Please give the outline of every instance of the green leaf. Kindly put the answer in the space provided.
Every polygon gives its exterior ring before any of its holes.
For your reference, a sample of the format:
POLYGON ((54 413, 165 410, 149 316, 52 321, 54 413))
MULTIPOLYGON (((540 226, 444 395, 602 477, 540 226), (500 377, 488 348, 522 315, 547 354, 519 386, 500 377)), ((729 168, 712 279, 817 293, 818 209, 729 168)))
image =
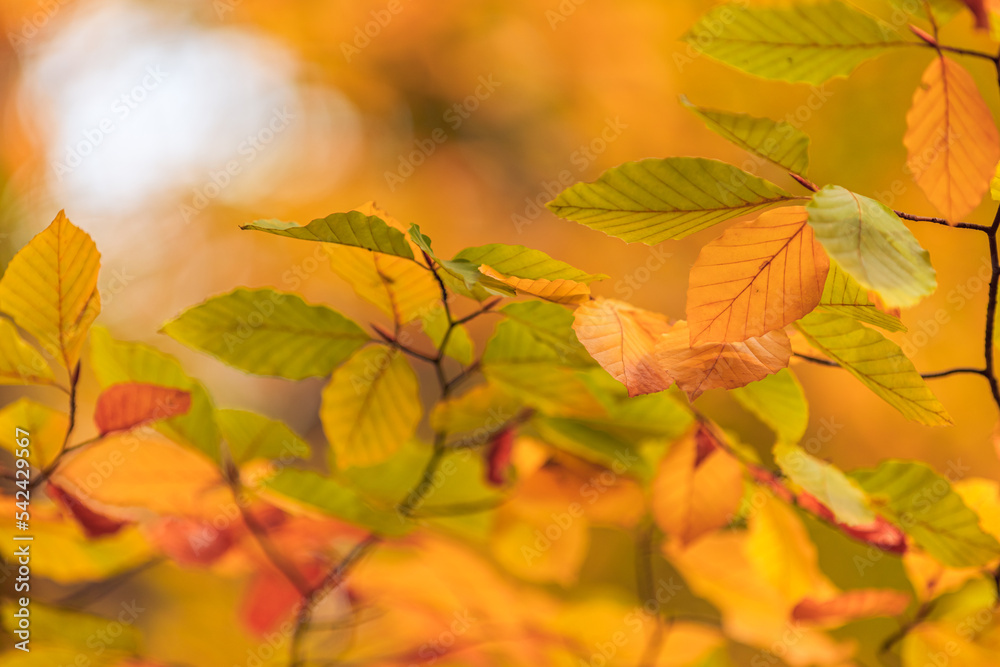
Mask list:
POLYGON ((815 193, 812 200, 807 206, 809 224, 814 228, 816 238, 835 262, 862 286, 875 291, 889 307, 910 307, 935 291, 937 284, 935 271, 929 262, 929 253, 922 248, 909 230, 890 208, 877 201, 851 192, 839 186, 829 185, 815 193))
POLYGON ((369 336, 353 321, 324 306, 308 304, 295 294, 277 292, 273 290, 239 288, 230 293, 214 297, 185 311, 175 319, 164 325, 162 331, 177 340, 195 349, 206 352, 226 363, 249 373, 282 377, 295 380, 328 375, 358 349, 370 340, 369 336))
POLYGON ((814 312, 796 323, 797 328, 803 333, 811 345, 850 372, 873 391, 909 419, 927 425, 950 425, 953 421, 910 361, 896 344, 886 339, 878 332, 864 326, 853 319, 833 314, 814 312))
POLYGON ((485 265, 504 275, 533 280, 542 279, 553 280, 562 279, 585 283, 608 279, 606 274, 589 274, 558 260, 553 259, 543 252, 518 245, 491 244, 483 246, 467 248, 459 252, 454 259, 468 261, 477 267, 485 265))
POLYGON ((343 365, 335 371, 322 393, 320 416, 326 436, 334 452, 336 465, 340 468, 373 465, 389 457, 412 436, 422 415, 417 377, 403 354, 397 350, 380 347, 370 347, 358 351, 343 365))
POLYGON ((581 373, 583 379, 605 409, 604 414, 582 416, 577 419, 629 442, 638 443, 645 440, 674 441, 689 431, 694 420, 686 398, 676 389, 633 397, 629 397, 626 388, 599 366, 581 373))
POLYGON ((596 365, 594 361, 577 338, 572 328, 573 313, 560 305, 538 301, 529 301, 509 304, 498 311, 504 316, 504 320, 498 324, 484 351, 482 360, 484 364, 507 362, 549 362, 565 366, 584 367, 596 365))
POLYGON ((876 519, 865 494, 855 482, 834 466, 811 455, 800 447, 791 443, 779 442, 774 448, 774 457, 783 473, 794 482, 830 509, 838 521, 853 526, 869 524, 876 519))
POLYGON ((1000 556, 1000 544, 980 527, 978 517, 952 488, 948 480, 935 472, 925 464, 913 461, 887 460, 873 470, 855 471, 850 474, 871 497, 876 508, 888 520, 898 525, 923 549, 942 563, 951 567, 970 567, 986 565, 1000 556))
POLYGON ((248 225, 241 226, 241 229, 260 231, 292 238, 358 247, 373 251, 410 259, 415 258, 403 232, 390 226, 379 217, 366 215, 358 211, 350 211, 345 213, 335 213, 323 218, 314 220, 304 226, 294 223, 275 220, 260 220, 248 225))
POLYGON ((368 505, 358 493, 336 481, 325 477, 316 472, 287 468, 262 482, 266 489, 285 498, 328 515, 369 529, 383 535, 394 536, 405 534, 409 527, 397 514, 378 510, 368 505))
POLYGON ((501 281, 481 273, 478 265, 466 259, 443 260, 434 253, 431 246, 431 239, 422 233, 418 225, 411 223, 410 232, 411 240, 434 260, 440 268, 439 275, 448 288, 462 295, 482 301, 492 295, 508 297, 516 296, 516 290, 501 281))
MULTIPOLYGON (((49 606, 32 599, 30 606, 30 646, 33 652, 39 648, 72 649, 79 656, 99 658, 95 661, 88 659, 88 665, 109 665, 118 664, 126 658, 139 652, 141 639, 135 624, 141 617, 145 608, 130 602, 120 604, 111 618, 49 606), (102 650, 98 652, 93 649, 99 646, 102 650)), ((8 641, 17 642, 12 631, 18 628, 18 619, 14 618, 12 610, 4 615, 3 625, 8 635, 8 641)), ((36 661, 32 664, 60 664, 36 661)))
POLYGON ((652 472, 648 464, 628 442, 602 430, 594 428, 584 420, 550 417, 536 417, 530 421, 530 425, 544 441, 558 448, 602 466, 611 468, 618 474, 625 474, 643 478, 649 477, 652 472))
MULTIPOLYGON (((444 354, 466 365, 472 363, 474 352, 473 343, 466 328, 462 325, 455 325, 448 339, 444 354)), ((440 347, 448 327, 447 317, 444 309, 439 307, 431 310, 422 319, 424 333, 429 337, 436 348, 440 347)))
POLYGON ((114 340, 104 328, 96 327, 91 334, 91 365, 102 389, 114 384, 129 382, 147 383, 186 390, 191 393, 191 405, 187 414, 170 419, 156 422, 153 427, 174 441, 190 445, 208 455, 214 460, 219 461, 219 430, 214 418, 215 410, 211 399, 204 385, 185 374, 177 359, 146 344, 114 340))
POLYGON ((939 26, 943 26, 963 10, 964 6, 961 0, 890 0, 893 5, 909 13, 922 19, 928 19, 924 4, 929 5, 935 21, 939 26))
POLYGON ((604 172, 595 183, 579 183, 562 192, 547 206, 554 214, 629 242, 639 242, 654 245, 668 239, 679 239, 722 221, 747 214, 777 203, 796 198, 775 185, 723 162, 699 158, 677 157, 629 162, 604 172))
POLYGON ((488 381, 544 414, 558 416, 599 416, 606 412, 575 369, 544 362, 499 362, 484 364, 483 371, 488 381))
POLYGON ((221 409, 216 412, 216 420, 229 448, 230 455, 234 463, 238 466, 255 459, 278 460, 285 464, 294 458, 305 459, 309 457, 310 449, 306 442, 283 422, 270 419, 262 415, 248 411, 232 409, 221 409))
POLYGON ((779 442, 794 444, 800 441, 808 426, 808 405, 802 388, 792 371, 786 368, 774 374, 740 388, 730 390, 730 394, 745 408, 758 417, 777 434, 779 442))
POLYGON ((866 290, 838 266, 835 262, 831 262, 830 268, 818 308, 823 311, 851 317, 856 320, 874 325, 893 332, 898 332, 907 330, 899 319, 880 310, 868 297, 866 290))
POLYGON ((51 384, 55 382, 53 372, 43 356, 20 336, 15 325, 7 319, 0 318, 0 385, 41 384, 51 384))
POLYGON ((696 106, 682 96, 681 103, 703 120, 708 128, 750 153, 763 158, 798 175, 805 175, 808 167, 809 137, 802 131, 785 121, 774 121, 770 119, 754 117, 747 114, 713 110, 696 106))
POLYGON ((813 4, 799 4, 789 8, 749 7, 734 3, 717 7, 707 13, 683 39, 703 53, 731 66, 762 78, 814 84, 820 84, 833 77, 847 76, 861 63, 884 52, 892 47, 904 44, 894 29, 840 1, 835 0, 813 4))

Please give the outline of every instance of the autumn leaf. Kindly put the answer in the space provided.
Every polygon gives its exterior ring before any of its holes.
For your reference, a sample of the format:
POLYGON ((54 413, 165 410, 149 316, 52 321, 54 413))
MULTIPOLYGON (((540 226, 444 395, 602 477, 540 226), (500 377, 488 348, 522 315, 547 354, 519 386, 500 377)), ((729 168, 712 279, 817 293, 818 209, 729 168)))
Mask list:
POLYGON ((808 155, 809 137, 799 129, 786 121, 775 121, 765 118, 758 118, 742 113, 735 113, 708 109, 696 106, 682 96, 680 103, 701 118, 709 129, 749 152, 772 162, 793 173, 804 176, 808 166, 809 159, 808 155))
POLYGON ((138 383, 123 383, 109 386, 99 395, 94 412, 94 420, 101 435, 116 431, 129 430, 145 423, 166 419, 185 414, 190 410, 191 396, 190 392, 174 388, 138 383))
POLYGON ((715 59, 752 74, 768 79, 819 84, 833 77, 846 76, 863 62, 901 43, 897 33, 872 17, 838 0, 828 1, 791 7, 751 7, 738 3, 722 5, 707 13, 683 39, 715 59))
POLYGON ((64 211, 60 211, 53 222, 15 255, 0 280, 0 310, 10 315, 19 326, 37 339, 40 345, 72 372, 78 360, 87 332, 101 310, 101 301, 97 289, 100 255, 92 238, 69 221, 64 211))
POLYGON ((486 264, 479 266, 479 271, 484 275, 499 281, 514 288, 516 294, 533 296, 559 304, 578 304, 587 301, 590 297, 590 287, 584 283, 566 279, 560 279, 550 280, 545 278, 529 279, 503 275, 486 264))
POLYGON ((71 514, 79 523, 89 538, 95 538, 115 534, 125 526, 127 522, 113 519, 97 512, 82 503, 75 497, 57 485, 51 482, 46 485, 46 493, 71 514))
POLYGON ((848 316, 860 321, 894 332, 908 330, 896 316, 883 311, 869 296, 867 290, 858 283, 835 263, 831 263, 823 293, 819 303, 819 310, 848 316))
POLYGON ((889 307, 911 307, 937 288, 936 273, 930 263, 929 255, 891 208, 880 202, 849 191, 839 186, 829 185, 815 193, 812 200, 806 207, 817 240, 822 244, 832 261, 864 287, 877 293, 889 307))
MULTIPOLYGON (((953 225, 978 206, 989 187, 991 177, 1000 157, 1000 138, 990 110, 969 73, 958 63, 942 55, 933 60, 925 72, 907 116, 907 130, 904 140, 908 153, 907 166, 929 199, 953 225)), ((982 16, 985 28, 985 10, 982 16)), ((977 5, 983 9, 981 0, 977 5)))
POLYGON ((20 336, 15 325, 9 320, 0 318, 0 384, 53 384, 55 379, 51 369, 44 357, 20 336))
POLYGON ((812 311, 820 301, 829 268, 829 261, 822 247, 815 239, 804 207, 788 207, 764 213, 755 220, 731 226, 718 238, 704 246, 691 270, 687 299, 687 313, 692 345, 713 342, 741 342, 784 327, 812 311))
POLYGON ((870 524, 876 517, 871 509, 868 498, 856 483, 834 466, 813 456, 798 446, 788 443, 778 443, 774 449, 774 457, 782 471, 790 480, 803 489, 830 511, 834 519, 838 522, 853 526, 870 524))
POLYGON ((807 596, 792 609, 792 620, 825 627, 837 627, 859 619, 883 616, 893 617, 902 614, 910 604, 910 596, 903 592, 887 589, 858 589, 841 593, 830 599, 820 601, 807 596))
POLYGON ((704 432, 704 427, 700 427, 697 431, 673 444, 667 454, 661 461, 652 485, 653 495, 652 508, 657 524, 669 535, 686 545, 707 533, 724 526, 734 517, 743 494, 743 473, 741 464, 716 443, 711 435, 704 432))
POLYGON ((665 316, 638 308, 621 301, 600 298, 580 305, 575 311, 573 328, 578 338, 593 358, 613 377, 627 387, 629 396, 653 393, 666 389, 674 382, 657 363, 654 350, 661 336, 670 330, 670 322, 665 316))
POLYGON ((989 15, 987 9, 986 0, 960 0, 972 13, 975 19, 975 27, 979 29, 989 29, 989 15))
POLYGON ((28 461, 38 470, 47 469, 60 453, 69 422, 68 416, 52 408, 27 398, 22 397, 0 409, 0 447, 12 454, 19 449, 16 434, 18 428, 31 433, 31 445, 29 449, 28 461))
POLYGON ((381 218, 376 215, 367 215, 360 211, 349 211, 345 213, 334 213, 324 218, 316 219, 306 225, 276 220, 260 220, 241 227, 241 229, 261 231, 291 238, 349 246, 414 260, 414 254, 403 232, 390 226, 381 218))
POLYGON ((624 164, 606 171, 593 183, 579 183, 562 192, 546 206, 555 214, 626 241, 654 245, 668 239, 679 239, 722 221, 750 213, 794 197, 777 186, 730 165, 714 160, 678 157, 663 159, 649 159, 624 164))
POLYGON ((681 321, 674 325, 668 333, 661 337, 656 349, 657 360, 663 369, 693 401, 706 390, 718 388, 730 389, 744 386, 778 371, 787 366, 792 353, 788 337, 783 330, 772 331, 760 337, 734 343, 707 343, 691 346, 687 322, 681 321))
POLYGON ((753 413, 777 434, 779 442, 793 444, 799 442, 807 430, 809 417, 808 407, 803 389, 791 369, 782 369, 776 373, 742 387, 731 390, 730 394, 744 407, 753 413))
POLYGON ((370 465, 383 461, 391 455, 413 434, 422 413, 416 376, 405 356, 399 351, 377 347, 369 347, 359 351, 334 372, 323 391, 320 413, 324 431, 335 455, 335 462, 338 468, 370 465))

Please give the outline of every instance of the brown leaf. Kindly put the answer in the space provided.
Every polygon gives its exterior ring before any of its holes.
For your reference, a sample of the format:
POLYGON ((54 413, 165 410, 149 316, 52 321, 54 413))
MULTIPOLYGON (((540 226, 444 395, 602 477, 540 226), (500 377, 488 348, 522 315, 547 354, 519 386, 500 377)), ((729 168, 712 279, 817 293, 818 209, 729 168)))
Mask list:
POLYGON ((793 621, 803 621, 813 625, 821 625, 831 627, 837 627, 855 620, 881 616, 897 616, 905 611, 910 601, 910 596, 900 591, 885 589, 858 589, 842 593, 831 599, 820 601, 807 597, 802 600, 793 608, 791 616, 793 621))
POLYGON ((692 401, 708 389, 721 388, 730 389, 740 387, 761 379, 787 366, 791 355, 791 343, 783 330, 772 331, 760 337, 732 343, 707 343, 689 346, 689 332, 686 322, 680 321, 662 337, 656 347, 656 354, 660 367, 673 378, 692 401))
POLYGON ((925 72, 907 115, 907 131, 903 139, 908 152, 907 166, 930 201, 952 224, 956 223, 978 206, 987 190, 1000 154, 1000 138, 989 108, 980 93, 973 78, 962 66, 947 57, 942 56, 934 59, 925 72))
POLYGON ((111 432, 129 430, 147 422, 156 421, 186 414, 190 408, 191 398, 190 393, 179 389, 149 384, 135 383, 123 383, 108 387, 98 398, 94 415, 95 422, 102 436, 111 432))
POLYGON ((591 356, 613 377, 627 387, 630 396, 652 393, 667 389, 674 381, 658 364, 653 351, 661 336, 671 330, 669 320, 663 315, 637 308, 624 302, 610 299, 597 299, 577 307, 573 326, 578 338, 591 356))
POLYGON ((784 327, 812 311, 820 301, 829 267, 829 260, 821 245, 816 241, 804 207, 789 207, 766 212, 754 220, 734 225, 718 238, 704 246, 691 270, 687 298, 687 313, 692 344, 712 342, 740 342, 784 327))

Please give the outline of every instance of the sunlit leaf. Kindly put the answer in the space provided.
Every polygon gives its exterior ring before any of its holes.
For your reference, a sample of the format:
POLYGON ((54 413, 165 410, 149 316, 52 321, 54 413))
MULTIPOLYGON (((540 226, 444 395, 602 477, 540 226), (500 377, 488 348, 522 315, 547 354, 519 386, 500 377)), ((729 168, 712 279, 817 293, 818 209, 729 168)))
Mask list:
POLYGON ((101 303, 97 288, 100 255, 92 238, 69 221, 64 212, 60 211, 52 223, 20 250, 10 262, 0 282, 0 310, 11 316, 18 325, 37 339, 41 346, 59 359, 65 368, 72 370, 77 363, 87 332, 100 311, 101 303))
POLYGON ((43 356, 20 336, 15 325, 7 319, 0 318, 0 384, 18 385, 23 384, 52 384, 55 380, 51 368, 43 356))
POLYGON ((533 362, 505 361, 484 363, 483 371, 488 381, 545 414, 558 416, 601 415, 604 411, 601 405, 575 369, 548 362, 533 362))
POLYGON ((607 274, 589 274, 566 263, 552 258, 543 252, 517 245, 490 244, 482 246, 467 248, 456 254, 454 259, 467 261, 477 266, 487 265, 497 272, 507 276, 532 280, 542 279, 553 280, 566 280, 588 284, 595 281, 607 279, 607 274))
POLYGON ((657 358, 660 365, 688 396, 693 401, 706 390, 718 388, 730 389, 740 387, 761 379, 786 367, 792 354, 789 339, 783 330, 772 331, 758 338, 751 338, 743 342, 731 343, 708 343, 691 346, 687 322, 681 321, 673 326, 670 332, 662 337, 657 347, 657 358))
POLYGON ((415 258, 403 232, 390 226, 382 219, 373 215, 366 215, 359 211, 350 211, 345 213, 334 213, 324 218, 316 219, 306 225, 276 220, 262 220, 240 227, 245 230, 256 230, 293 238, 352 246, 409 259, 415 258))
POLYGON ((947 425, 952 423, 951 417, 898 346, 875 331, 850 318, 828 313, 813 313, 796 324, 798 328, 813 346, 852 374, 879 396, 909 419, 928 425, 947 425))
POLYGON ((575 311, 573 328, 576 332, 577 337, 593 358, 613 377, 627 387, 630 396, 659 392, 667 388, 674 382, 657 363, 654 350, 659 338, 671 328, 667 316, 638 308, 621 301, 600 298, 580 305, 575 311))
POLYGON ((924 464, 916 461, 887 460, 874 469, 850 473, 871 497, 877 510, 903 529, 920 547, 946 565, 954 567, 980 566, 996 560, 1000 555, 1000 543, 981 528, 976 514, 968 508, 946 479, 924 464))
POLYGON ((687 298, 687 314, 692 344, 715 342, 740 342, 784 327, 812 311, 819 302, 830 263, 822 247, 815 241, 804 207, 788 207, 764 213, 753 221, 738 223, 704 246, 691 270, 687 298))
POLYGON ((839 186, 829 185, 816 192, 807 207, 809 223, 814 229, 816 238, 823 246, 832 260, 861 285, 878 293, 889 307, 910 307, 933 292, 937 288, 936 274, 929 261, 929 253, 922 248, 909 230, 890 208, 877 201, 851 192, 839 186))
POLYGON ((103 388, 122 383, 145 383, 180 389, 191 393, 191 403, 189 411, 184 415, 157 422, 154 427, 166 436, 179 442, 189 444, 213 458, 218 459, 219 430, 214 420, 214 408, 211 399, 203 385, 186 374, 176 359, 146 344, 114 340, 104 328, 96 328, 91 338, 91 363, 99 384, 103 388))
MULTIPOLYGON (((474 351, 473 343, 465 326, 459 324, 453 326, 444 351, 446 355, 465 365, 472 364, 474 351)), ((436 307, 423 316, 422 323, 424 332, 431 340, 435 346, 439 349, 448 328, 448 321, 443 307, 436 307)))
POLYGON ((337 518, 388 535, 400 535, 407 531, 408 527, 395 512, 379 511, 371 507, 354 491, 330 479, 310 471, 286 468, 266 480, 265 485, 267 490, 283 499, 325 515, 337 518))
POLYGON ((702 535, 724 526, 734 518, 743 494, 743 471, 740 463, 716 444, 711 436, 692 434, 673 444, 660 463, 653 484, 653 515, 662 530, 683 544, 688 544, 702 535))
POLYGON ((145 383, 120 383, 106 388, 98 397, 94 412, 94 420, 101 435, 116 431, 128 430, 149 422, 162 420, 186 414, 191 406, 191 395, 188 391, 145 383))
POLYGON ((370 465, 383 461, 401 446, 413 433, 422 415, 417 378, 407 359, 400 351, 371 346, 356 353, 334 373, 323 391, 320 415, 325 433, 335 455, 336 465, 341 468, 370 465))
POLYGON ((730 394, 742 405, 758 417, 778 435, 778 441, 793 444, 800 441, 808 426, 808 406, 801 385, 790 369, 782 369, 776 373, 742 387, 731 390, 730 394))
POLYGON ((504 320, 498 324, 483 353, 483 363, 515 362, 548 362, 561 365, 579 367, 593 365, 593 361, 579 341, 572 327, 574 320, 572 312, 558 305, 537 301, 509 304, 498 311, 504 316, 504 320))
POLYGON ((297 295, 266 289, 255 290, 240 288, 230 293, 214 297, 185 311, 175 319, 164 325, 163 332, 191 347, 206 352, 235 367, 250 373, 297 379, 327 375, 371 338, 353 321, 326 307, 308 304, 297 295))
POLYGON ((990 110, 969 73, 958 63, 942 55, 933 60, 925 72, 907 116, 907 131, 903 139, 908 152, 907 166, 930 201, 952 223, 958 222, 978 206, 987 190, 995 167, 1000 159, 1000 138, 990 110))
POLYGON ((787 122, 755 117, 750 115, 709 109, 697 106, 682 97, 681 103, 703 120, 708 128, 747 151, 772 162, 794 173, 804 176, 808 168, 809 158, 808 154, 809 138, 804 132, 787 122))
POLYGON ((847 76, 861 63, 902 42, 895 31, 871 17, 838 0, 828 1, 791 7, 751 7, 737 3, 722 5, 709 12, 685 35, 685 40, 707 55, 746 72, 768 79, 819 84, 833 77, 847 76))
POLYGON ((0 410, 0 447, 13 454, 17 450, 21 449, 16 442, 16 429, 28 432, 29 449, 28 460, 37 471, 47 468, 59 453, 68 427, 68 415, 27 398, 20 398, 0 410))
POLYGON ((484 264, 479 266, 479 271, 484 275, 499 281, 513 288, 517 296, 527 295, 562 304, 578 304, 587 301, 590 297, 590 287, 584 283, 565 279, 550 280, 545 278, 535 279, 528 279, 505 275, 484 264))
POLYGON ((238 465, 260 458, 278 461, 282 466, 296 458, 308 458, 310 449, 300 436, 283 422, 270 419, 262 415, 243 410, 223 409, 216 412, 216 421, 227 444, 232 461, 238 465))
POLYGON ((725 220, 747 214, 794 197, 775 185, 725 163, 701 158, 676 157, 663 159, 648 159, 624 164, 606 171, 593 183, 579 183, 562 192, 547 207, 555 214, 629 242, 641 242, 654 245, 668 239, 678 239, 725 220))
POLYGON ((412 223, 409 230, 409 236, 416 246, 429 256, 437 265, 437 271, 442 280, 451 290, 468 297, 483 301, 491 295, 508 296, 515 296, 514 288, 479 271, 479 263, 471 261, 465 258, 458 258, 451 260, 442 259, 435 254, 431 246, 431 239, 420 231, 420 227, 412 223))
POLYGON ((790 480, 803 489, 829 509, 836 521, 853 526, 868 524, 876 520, 876 516, 870 507, 868 499, 857 483, 831 464, 816 458, 795 444, 779 442, 774 449, 774 457, 781 470, 790 480))
POLYGON ((749 524, 747 551, 748 558, 767 582, 779 590, 784 600, 795 602, 807 595, 833 594, 834 590, 818 567, 817 550, 800 518, 785 504, 772 499, 764 502, 752 515, 749 524))
POLYGON ((866 290, 838 266, 832 261, 819 305, 820 310, 842 315, 895 332, 908 330, 898 318, 881 310, 869 298, 866 290))

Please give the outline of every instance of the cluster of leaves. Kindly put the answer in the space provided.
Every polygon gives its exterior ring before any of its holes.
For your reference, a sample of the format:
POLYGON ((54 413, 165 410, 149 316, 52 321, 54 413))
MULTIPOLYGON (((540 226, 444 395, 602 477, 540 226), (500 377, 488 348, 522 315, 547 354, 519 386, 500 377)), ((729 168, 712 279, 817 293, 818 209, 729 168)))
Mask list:
MULTIPOLYGON (((984 666, 999 646, 993 573, 1000 562, 1000 486, 992 480, 944 477, 918 461, 889 460, 870 470, 841 471, 800 445, 809 425, 806 396, 788 363, 816 354, 847 371, 906 418, 936 427, 952 420, 900 347, 879 331, 904 331, 899 313, 935 291, 935 269, 897 211, 837 185, 818 187, 807 179, 808 138, 788 123, 686 105, 713 130, 786 171, 809 192, 799 195, 723 162, 697 158, 649 159, 614 167, 593 183, 574 185, 549 204, 552 212, 629 242, 655 244, 754 213, 705 245, 691 272, 685 322, 590 293, 602 278, 523 246, 493 244, 465 249, 445 260, 417 225, 406 227, 371 204, 301 224, 264 219, 243 228, 321 245, 334 272, 387 316, 388 324, 365 327, 329 307, 269 288, 240 288, 195 305, 164 325, 162 333, 247 373, 288 379, 325 378, 319 417, 328 446, 312 448, 286 424, 255 413, 218 407, 203 384, 186 374, 176 359, 146 344, 120 341, 92 325, 100 310, 97 248, 63 213, 14 257, 0 283, 0 382, 50 386, 69 395, 68 414, 25 398, 0 410, 0 444, 13 453, 15 426, 32 433, 31 480, 9 476, 31 502, 35 574, 61 584, 105 581, 160 558, 247 582, 241 613, 247 631, 283 640, 272 664, 410 664, 431 659, 456 664, 603 664, 636 664, 717 667, 733 664, 860 665, 897 653, 906 665, 921 666, 939 653, 984 666), (595 535, 624 536, 636 542, 636 600, 555 594, 579 580, 595 535), (691 404, 709 389, 723 389, 774 432, 773 452, 758 452, 691 404), (92 412, 96 435, 77 442, 77 387, 86 372, 102 387, 92 412), (495 317, 493 331, 479 353, 466 325, 495 317), (687 584, 680 593, 656 580, 655 572, 673 571, 687 584), (445 628, 452 640, 427 646, 445 628), (438 386, 433 401, 421 378, 438 386), (89 338, 89 364, 79 361, 89 338)), ((791 9, 720 7, 695 28, 691 37, 706 54, 762 77, 816 83, 844 74, 882 50, 912 44, 938 50, 914 99, 906 142, 916 179, 945 218, 923 220, 957 225, 983 198, 1000 153, 995 125, 971 78, 928 32, 907 42, 877 20, 835 0, 791 9)), ((143 665, 143 640, 132 626, 97 655, 86 642, 107 619, 34 601, 35 659, 68 665, 83 653, 93 665, 143 665)), ((954 2, 922 2, 935 33, 954 2)), ((987 331, 986 369, 970 369, 996 386, 987 331)), ((995 252, 998 226, 961 225, 985 231, 995 252)), ((3 664, 30 664, 16 654, 2 656, 3 664)), ((10 539, 14 527, 0 521, 0 535, 10 539)), ((21 498, 5 497, 12 517, 21 498)))

